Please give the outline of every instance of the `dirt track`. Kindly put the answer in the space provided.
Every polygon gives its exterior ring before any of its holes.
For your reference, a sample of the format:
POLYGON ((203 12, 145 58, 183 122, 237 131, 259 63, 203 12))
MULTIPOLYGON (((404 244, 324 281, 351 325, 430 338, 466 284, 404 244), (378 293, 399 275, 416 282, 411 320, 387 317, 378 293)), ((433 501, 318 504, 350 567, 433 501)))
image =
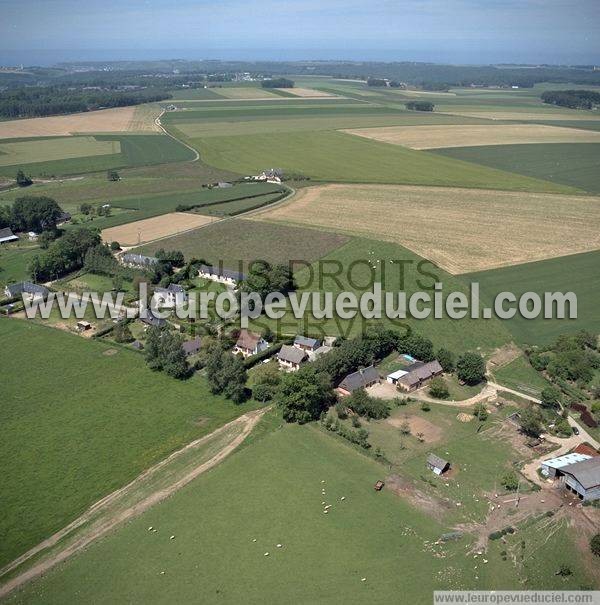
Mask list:
POLYGON ((185 446, 143 473, 130 483, 94 504, 83 515, 0 570, 0 577, 4 576, 37 555, 41 555, 40 560, 34 565, 12 578, 0 587, 0 598, 4 597, 23 584, 43 574, 59 563, 78 552, 122 523, 138 516, 154 505, 169 497, 197 477, 217 465, 243 442, 268 408, 264 408, 247 413, 209 434, 185 446), (140 490, 140 485, 182 455, 204 444, 216 436, 225 433, 241 424, 243 429, 220 450, 208 460, 188 471, 167 487, 163 487, 147 495, 115 514, 95 522, 90 522, 106 509, 140 490), (80 535, 60 549, 46 556, 42 553, 57 544, 81 527, 80 535))

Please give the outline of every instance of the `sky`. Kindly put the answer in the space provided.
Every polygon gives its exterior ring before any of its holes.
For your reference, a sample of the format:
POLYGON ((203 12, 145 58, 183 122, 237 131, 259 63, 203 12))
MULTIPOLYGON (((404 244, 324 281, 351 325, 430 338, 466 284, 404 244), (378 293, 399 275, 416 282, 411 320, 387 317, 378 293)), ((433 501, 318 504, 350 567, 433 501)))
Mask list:
POLYGON ((330 59, 445 62, 450 63, 525 63, 600 64, 600 0, 251 0, 0 0, 0 63, 49 64, 58 60, 156 59, 160 58, 266 60, 330 59))

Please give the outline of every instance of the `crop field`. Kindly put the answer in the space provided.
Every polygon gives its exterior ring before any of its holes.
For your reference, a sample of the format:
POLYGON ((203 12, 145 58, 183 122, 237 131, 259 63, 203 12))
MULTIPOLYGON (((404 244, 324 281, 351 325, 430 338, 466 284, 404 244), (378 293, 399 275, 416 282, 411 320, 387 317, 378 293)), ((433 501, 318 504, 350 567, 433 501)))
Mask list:
POLYGON ((195 100, 215 100, 221 98, 214 90, 207 88, 191 88, 187 89, 178 89, 169 92, 172 96, 172 100, 170 100, 165 104, 170 104, 174 100, 186 99, 195 100))
POLYGON ((279 89, 288 93, 293 96, 307 98, 330 97, 334 95, 325 91, 316 90, 311 88, 294 87, 293 89, 279 89))
POLYGON ((104 242, 118 241, 122 246, 134 246, 173 235, 207 225, 217 219, 192 213, 175 212, 141 220, 105 229, 101 233, 104 242))
POLYGON ((428 152, 411 150, 398 146, 390 145, 335 131, 311 131, 191 139, 191 143, 199 150, 204 161, 219 168, 245 174, 253 174, 270 166, 276 166, 293 173, 300 173, 315 180, 351 182, 390 183, 551 192, 572 191, 564 186, 442 157, 428 152))
POLYGON ((136 106, 114 108, 62 116, 54 116, 5 121, 0 122, 0 139, 26 137, 55 136, 62 136, 80 133, 117 132, 138 131, 155 131, 154 117, 158 116, 159 111, 151 112, 145 109, 141 110, 136 106), (143 110, 145 117, 140 119, 143 110))
POLYGON ((180 122, 188 122, 198 120, 227 121, 234 121, 263 120, 275 118, 284 119, 298 117, 334 117, 349 116, 359 118, 365 115, 372 115, 396 113, 407 114, 405 110, 354 102, 350 100, 326 99, 313 100, 309 99, 287 99, 282 101, 256 104, 251 105, 244 103, 199 103, 184 111, 172 112, 167 113, 163 118, 165 125, 176 125, 180 122))
MULTIPOLYGON (((35 176, 67 175, 121 168, 190 160, 194 158, 194 154, 180 143, 165 135, 155 134, 146 134, 120 135, 97 135, 93 137, 69 137, 32 139, 19 157, 13 159, 0 155, 0 175, 14 176, 17 169, 23 166, 28 174, 35 176), (41 157, 51 157, 63 154, 63 159, 40 161, 41 157), (38 145, 50 151, 44 156, 37 149, 38 145)), ((11 144, 15 146, 24 144, 20 141, 11 144)))
POLYGON ((593 114, 586 112, 582 112, 578 113, 578 110, 572 110, 560 109, 542 105, 534 108, 514 108, 507 110, 503 105, 485 107, 485 111, 480 107, 476 107, 462 106, 458 107, 441 105, 435 109, 442 113, 448 113, 453 115, 500 121, 515 121, 566 120, 581 120, 586 121, 592 118, 593 114))
POLYGON ((522 564, 501 560, 500 549, 494 549, 486 566, 467 553, 473 539, 468 535, 457 541, 436 542, 449 528, 386 489, 377 494, 372 487, 376 480, 386 477, 386 468, 324 432, 311 427, 287 426, 259 435, 224 462, 170 498, 9 598, 10 603, 81 602, 126 602, 137 599, 149 604, 193 601, 201 591, 205 603, 319 602, 336 603, 393 602, 401 594, 409 603, 430 603, 433 589, 488 589, 577 588, 588 581, 579 565, 573 567, 573 575, 563 579, 553 574, 562 562, 573 560, 578 556, 567 531, 544 535, 543 528, 531 527, 519 538, 527 541, 522 564), (327 515, 323 514, 322 500, 332 504, 327 515), (549 542, 540 548, 540 536, 545 536, 549 542))
POLYGON ((35 139, 18 142, 0 142, 0 166, 19 166, 37 162, 59 160, 89 156, 117 154, 121 152, 119 140, 100 140, 90 136, 84 137, 63 137, 43 139, 35 139))
POLYGON ((435 151, 440 155, 487 166, 578 188, 593 193, 600 193, 600 144, 592 143, 516 145, 469 148, 469 147, 435 151))
POLYGON ((222 97, 239 100, 268 99, 274 96, 266 89, 248 86, 246 87, 232 87, 227 86, 223 87, 216 87, 211 90, 222 97))
POLYGON ((537 318, 533 320, 527 320, 517 313, 513 319, 503 321, 504 325, 511 331, 516 342, 520 344, 548 344, 554 341, 560 334, 585 329, 593 333, 600 333, 600 312, 597 301, 600 294, 600 251, 591 252, 475 273, 462 276, 465 283, 476 282, 480 284, 482 295, 487 305, 499 292, 511 292, 518 296, 526 292, 536 292, 543 297, 543 292, 574 292, 577 296, 577 319, 569 319, 561 320, 537 318))
POLYGON ((0 354, 3 371, 3 401, 0 426, 3 487, 0 497, 3 513, 0 523, 3 538, 0 548, 0 566, 6 563, 68 523, 94 502, 128 482, 143 470, 184 444, 215 429, 248 409, 210 394, 204 381, 199 376, 182 383, 146 369, 139 354, 68 334, 61 331, 15 319, 1 319, 0 333, 5 344, 0 354))
POLYGON ((298 131, 305 131, 346 129, 359 126, 365 128, 387 126, 406 126, 456 124, 487 123, 487 121, 442 114, 429 114, 413 112, 400 112, 396 111, 387 113, 376 112, 364 114, 357 116, 335 116, 279 118, 275 117, 262 120, 254 119, 231 121, 213 121, 199 120, 187 122, 177 122, 175 126, 171 126, 172 130, 190 138, 233 135, 257 134, 298 131))
POLYGON ((474 271, 554 257, 600 248, 600 214, 598 210, 599 198, 593 197, 441 188, 356 185, 325 185, 303 189, 291 200, 272 209, 267 209, 256 216, 256 220, 266 220, 320 227, 399 243, 453 274, 474 271))
POLYGON ((564 128, 533 124, 519 124, 513 125, 491 124, 489 125, 457 125, 406 127, 370 128, 345 130, 346 132, 378 141, 400 145, 415 149, 426 149, 538 143, 600 143, 600 133, 578 129, 564 128))
MULTIPOLYGON (((358 297, 367 292, 372 292, 375 283, 380 283, 383 293, 391 293, 395 311, 398 307, 398 292, 405 291, 408 299, 413 292, 432 291, 436 281, 444 284, 444 292, 468 292, 463 281, 439 268, 432 263, 397 244, 367 238, 353 238, 347 243, 322 256, 308 268, 298 264, 294 265, 299 296, 304 292, 331 292, 333 297, 342 292, 353 292, 358 297)), ((381 319, 365 320, 360 316, 349 319, 343 319, 334 314, 332 319, 316 319, 313 314, 312 300, 310 299, 302 319, 295 319, 288 304, 286 316, 280 321, 262 317, 254 322, 258 330, 269 326, 273 331, 291 335, 299 333, 319 334, 349 337, 361 334, 368 325, 382 325, 402 331, 409 325, 417 332, 431 339, 436 347, 444 346, 458 354, 464 351, 478 349, 485 353, 512 340, 506 327, 498 319, 478 320, 469 317, 459 320, 451 320, 444 311, 439 319, 433 317, 433 313, 424 319, 415 319, 407 308, 405 317, 389 319, 383 312, 381 319)), ((296 259, 311 260, 298 255, 296 259)))
POLYGON ((193 231, 161 241, 160 243, 147 245, 136 251, 145 254, 152 254, 158 247, 181 250, 187 258, 204 258, 214 264, 221 262, 225 268, 238 269, 240 262, 245 264, 259 259, 274 263, 287 263, 291 260, 299 260, 314 261, 347 242, 349 238, 345 235, 298 227, 257 222, 243 219, 232 219, 215 224, 197 231, 193 231))

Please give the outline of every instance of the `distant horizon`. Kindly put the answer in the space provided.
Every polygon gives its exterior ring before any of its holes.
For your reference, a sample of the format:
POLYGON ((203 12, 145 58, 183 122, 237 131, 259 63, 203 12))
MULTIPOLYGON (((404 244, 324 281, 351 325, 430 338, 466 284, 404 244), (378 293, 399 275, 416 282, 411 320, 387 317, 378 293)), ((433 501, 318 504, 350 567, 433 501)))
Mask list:
POLYGON ((479 61, 460 60, 455 56, 439 55, 433 52, 426 56, 400 51, 368 49, 354 50, 350 56, 347 50, 323 49, 307 49, 303 51, 295 49, 281 50, 274 57, 272 49, 218 49, 210 50, 176 49, 40 49, 15 50, 0 49, 0 67, 50 67, 62 64, 130 62, 157 61, 181 61, 185 62, 202 61, 265 62, 363 62, 386 63, 430 63, 444 65, 484 66, 503 65, 520 65, 533 67, 542 65, 555 66, 600 66, 600 56, 593 60, 583 57, 569 61, 527 60, 508 57, 486 60, 481 57, 479 61))

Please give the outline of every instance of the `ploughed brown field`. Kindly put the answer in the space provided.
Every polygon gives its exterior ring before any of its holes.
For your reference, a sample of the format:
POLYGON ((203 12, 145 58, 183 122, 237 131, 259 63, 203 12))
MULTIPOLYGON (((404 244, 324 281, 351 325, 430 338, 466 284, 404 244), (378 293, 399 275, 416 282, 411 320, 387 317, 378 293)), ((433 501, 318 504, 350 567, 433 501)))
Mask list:
POLYGON ((174 235, 200 227, 218 220, 214 217, 196 214, 175 212, 166 214, 105 229, 101 232, 102 238, 106 243, 116 241, 122 246, 129 247, 174 235))
POLYGON ((488 124, 484 125, 438 125, 398 126, 352 129, 343 132, 383 142, 401 145, 415 149, 428 149, 496 145, 506 145, 540 143, 583 143, 600 142, 600 132, 594 131, 535 124, 488 124))
POLYGON ((255 215, 252 220, 278 221, 293 224, 314 226, 398 243, 454 274, 465 273, 583 252, 600 248, 600 197, 434 187, 379 185, 350 185, 332 184, 303 189, 286 203, 255 215))

